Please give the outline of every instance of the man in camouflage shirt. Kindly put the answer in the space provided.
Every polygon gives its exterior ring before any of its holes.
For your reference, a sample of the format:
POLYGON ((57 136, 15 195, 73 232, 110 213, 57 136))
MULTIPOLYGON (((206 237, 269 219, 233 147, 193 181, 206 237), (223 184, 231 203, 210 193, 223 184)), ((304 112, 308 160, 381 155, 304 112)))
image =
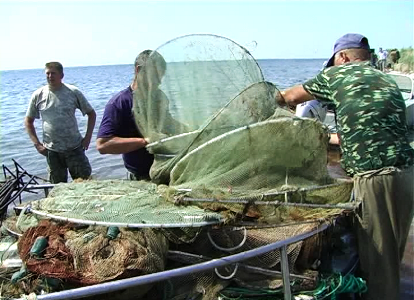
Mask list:
POLYGON ((295 105, 315 98, 327 102, 333 103, 336 108, 342 155, 341 163, 348 175, 354 178, 355 199, 362 201, 361 210, 357 218, 359 252, 362 276, 367 280, 368 292, 362 296, 366 299, 400 299, 399 287, 400 283, 399 268, 413 216, 414 197, 413 192, 413 173, 414 151, 409 145, 404 100, 395 82, 387 75, 370 65, 370 49, 367 38, 359 34, 346 34, 335 42, 334 52, 325 69, 314 78, 304 83, 281 92, 276 97, 279 104, 295 105))
POLYGON ((88 159, 85 154, 85 150, 89 147, 96 119, 96 113, 79 89, 71 85, 61 82, 64 76, 63 67, 59 62, 50 62, 45 64, 45 72, 48 85, 42 87, 35 91, 32 96, 27 111, 25 121, 25 126, 30 138, 34 144, 34 146, 39 153, 45 156, 48 164, 49 179, 52 183, 67 182, 68 176, 68 169, 73 179, 80 178, 87 179, 91 174, 91 167, 88 159), (84 138, 79 131, 75 113, 76 109, 79 109, 83 115, 87 115, 88 119, 86 132, 84 138), (43 138, 43 142, 39 142, 34 125, 34 120, 42 117, 43 138))

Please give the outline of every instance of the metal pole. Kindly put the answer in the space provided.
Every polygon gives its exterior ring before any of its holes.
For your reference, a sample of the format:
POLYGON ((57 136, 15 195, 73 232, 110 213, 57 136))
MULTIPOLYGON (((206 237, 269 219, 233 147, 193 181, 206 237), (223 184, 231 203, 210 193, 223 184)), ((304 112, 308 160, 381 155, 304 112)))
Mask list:
POLYGON ((224 220, 217 214, 216 220, 210 221, 191 222, 183 223, 164 224, 162 223, 134 223, 114 222, 96 221, 73 218, 51 214, 36 210, 31 208, 31 205, 29 205, 25 207, 16 207, 15 210, 21 210, 25 209, 27 213, 28 212, 44 217, 52 219, 72 223, 81 224, 95 226, 111 226, 133 228, 169 228, 192 227, 198 227, 221 224, 224 220))
POLYGON ((30 184, 24 189, 29 191, 34 190, 43 189, 46 197, 48 196, 49 192, 50 189, 54 188, 55 184, 30 184))
MULTIPOLYGON (((353 210, 359 206, 360 202, 356 202, 349 203, 327 204, 303 203, 288 202, 275 200, 264 201, 252 199, 249 200, 245 199, 227 199, 223 200, 210 198, 199 198, 201 199, 183 197, 183 202, 207 202, 211 203, 244 204, 252 203, 256 205, 268 205, 294 207, 317 208, 334 209, 353 210)), ((284 193, 286 199, 289 201, 290 193, 284 193)))
POLYGON ((56 184, 31 184, 33 185, 29 185, 25 188, 28 190, 45 189, 51 189, 56 186, 54 185, 56 184))
POLYGON ((290 282, 289 278, 290 278, 289 264, 288 263, 287 249, 286 245, 285 245, 280 248, 281 260, 281 267, 283 283, 284 297, 285 300, 291 300, 291 295, 290 282))

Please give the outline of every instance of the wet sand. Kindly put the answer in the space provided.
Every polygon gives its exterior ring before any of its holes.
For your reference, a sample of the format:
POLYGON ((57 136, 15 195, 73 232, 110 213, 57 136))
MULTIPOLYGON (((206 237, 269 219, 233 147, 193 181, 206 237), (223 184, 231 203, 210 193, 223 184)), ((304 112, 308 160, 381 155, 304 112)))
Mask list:
MULTIPOLYGON (((400 300, 414 300, 414 219, 413 221, 408 238, 404 255, 401 266, 401 279, 400 283, 401 289, 401 296, 400 300)), ((332 147, 328 154, 328 170, 331 177, 336 178, 348 178, 343 170, 340 166, 340 153, 338 148, 332 147)), ((387 279, 384 277, 384 284, 386 284, 387 279)))

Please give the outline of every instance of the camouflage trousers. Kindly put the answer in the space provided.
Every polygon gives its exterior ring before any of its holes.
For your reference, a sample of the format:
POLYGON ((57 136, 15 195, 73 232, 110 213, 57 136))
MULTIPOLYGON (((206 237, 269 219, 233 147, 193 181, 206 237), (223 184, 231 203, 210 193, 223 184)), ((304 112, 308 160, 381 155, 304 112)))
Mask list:
POLYGON ((360 258, 361 276, 367 280, 368 292, 363 295, 363 299, 375 300, 382 299, 396 300, 400 299, 400 266, 414 213, 414 196, 413 192, 414 168, 412 167, 401 169, 394 167, 389 167, 378 170, 369 171, 354 177, 355 198, 362 201, 361 211, 358 216, 357 229, 359 254, 360 258))
POLYGON ((82 178, 83 179, 87 179, 90 177, 92 169, 88 159, 85 154, 83 147, 78 147, 78 148, 71 150, 63 152, 57 152, 49 150, 47 151, 46 160, 47 158, 48 167, 49 179, 51 183, 68 182, 68 169, 72 179, 82 178))

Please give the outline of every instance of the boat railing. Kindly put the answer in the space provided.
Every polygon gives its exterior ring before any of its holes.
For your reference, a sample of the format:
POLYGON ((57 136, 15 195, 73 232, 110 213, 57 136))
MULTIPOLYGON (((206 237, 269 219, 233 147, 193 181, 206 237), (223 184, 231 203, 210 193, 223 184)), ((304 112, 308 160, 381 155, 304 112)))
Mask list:
MULTIPOLYGON (((321 224, 318 228, 302 234, 280 241, 272 243, 253 249, 243 252, 215 259, 193 265, 164 271, 140 276, 136 277, 118 280, 89 286, 47 294, 37 295, 37 300, 49 300, 72 299, 76 299, 104 294, 143 285, 159 282, 170 279, 214 269, 234 264, 236 269, 239 262, 279 249, 281 257, 281 273, 283 284, 284 300, 292 300, 292 294, 290 286, 290 280, 291 276, 289 266, 287 251, 287 246, 309 238, 327 229, 330 225, 326 224, 321 224)), ((20 298, 17 300, 23 300, 28 298, 20 298)))

